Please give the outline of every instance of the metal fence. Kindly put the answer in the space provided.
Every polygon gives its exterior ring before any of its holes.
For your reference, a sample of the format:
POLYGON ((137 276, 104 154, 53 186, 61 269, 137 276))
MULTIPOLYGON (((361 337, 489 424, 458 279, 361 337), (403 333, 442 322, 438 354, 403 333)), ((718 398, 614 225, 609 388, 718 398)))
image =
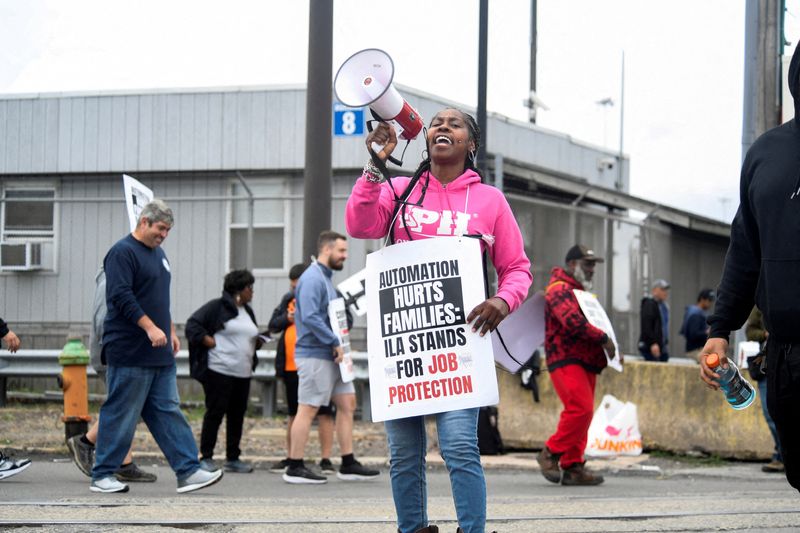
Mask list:
MULTIPOLYGON (((7 395, 7 379, 15 377, 51 377, 55 379, 62 371, 62 366, 58 363, 59 350, 21 350, 13 354, 8 353, 0 354, 0 407, 5 406, 7 395)), ((275 350, 261 350, 257 352, 259 363, 253 375, 253 379, 258 385, 262 408, 262 416, 269 417, 275 413, 276 387, 275 350)), ((370 398, 368 376, 367 354, 362 352, 351 352, 356 377, 354 383, 363 419, 371 419, 370 398)), ((188 351, 182 349, 176 357, 177 378, 190 378, 189 369, 188 351)), ((87 365, 87 376, 98 376, 93 367, 87 365)))

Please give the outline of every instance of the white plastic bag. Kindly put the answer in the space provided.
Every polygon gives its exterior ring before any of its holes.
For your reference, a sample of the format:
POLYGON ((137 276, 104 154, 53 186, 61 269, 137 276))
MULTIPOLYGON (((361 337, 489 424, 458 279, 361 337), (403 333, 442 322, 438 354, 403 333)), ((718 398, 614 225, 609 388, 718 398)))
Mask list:
POLYGON ((642 440, 638 425, 638 417, 636 405, 630 402, 622 402, 612 395, 605 395, 595 412, 588 433, 588 437, 585 455, 593 457, 612 457, 621 455, 636 456, 642 454, 642 440))

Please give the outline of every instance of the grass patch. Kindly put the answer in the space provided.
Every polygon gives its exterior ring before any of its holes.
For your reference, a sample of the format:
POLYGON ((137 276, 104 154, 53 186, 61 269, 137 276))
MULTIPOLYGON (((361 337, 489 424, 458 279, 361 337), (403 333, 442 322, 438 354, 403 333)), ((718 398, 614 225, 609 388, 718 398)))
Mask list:
POLYGON ((651 458, 666 459, 680 462, 695 466, 702 466, 717 467, 726 465, 727 461, 721 457, 715 454, 707 454, 702 452, 691 454, 685 454, 662 450, 649 450, 649 454, 651 458))
POLYGON ((182 407, 181 409, 183 413, 186 417, 189 422, 197 422, 202 420, 206 411, 205 407, 182 407))

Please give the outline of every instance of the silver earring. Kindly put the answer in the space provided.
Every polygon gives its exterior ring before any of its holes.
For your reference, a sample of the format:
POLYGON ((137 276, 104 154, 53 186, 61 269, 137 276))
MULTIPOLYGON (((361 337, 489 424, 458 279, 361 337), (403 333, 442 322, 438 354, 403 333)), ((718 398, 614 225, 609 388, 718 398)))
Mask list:
POLYGON ((472 164, 476 163, 475 162, 475 158, 476 154, 475 155, 475 150, 470 150, 469 153, 469 157, 472 164))

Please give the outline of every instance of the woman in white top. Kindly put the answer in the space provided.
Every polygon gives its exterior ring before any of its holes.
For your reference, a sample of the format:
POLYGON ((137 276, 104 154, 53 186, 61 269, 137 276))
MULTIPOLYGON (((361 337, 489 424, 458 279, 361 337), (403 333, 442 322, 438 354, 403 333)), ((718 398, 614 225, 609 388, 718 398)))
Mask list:
POLYGON ((221 419, 226 417, 226 461, 223 466, 226 472, 249 473, 253 470, 250 465, 240 460, 240 443, 244 418, 247 407, 251 376, 257 362, 255 353, 260 344, 255 316, 249 304, 253 296, 254 276, 248 270, 235 270, 226 275, 222 297, 209 301, 194 313, 186 323, 186 336, 189 343, 191 375, 200 381, 204 387, 206 412, 204 416, 200 440, 201 466, 208 470, 215 470, 213 455, 221 419))

